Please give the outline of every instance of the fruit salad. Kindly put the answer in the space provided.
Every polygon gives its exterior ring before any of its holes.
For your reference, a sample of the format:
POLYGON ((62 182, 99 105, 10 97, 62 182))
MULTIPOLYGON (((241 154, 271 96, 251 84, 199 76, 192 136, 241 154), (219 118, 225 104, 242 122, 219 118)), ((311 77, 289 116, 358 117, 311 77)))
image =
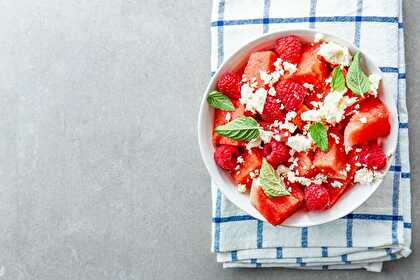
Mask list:
POLYGON ((234 71, 222 73, 217 81, 216 89, 208 94, 207 101, 215 109, 212 139, 215 147, 214 158, 217 165, 231 176, 239 192, 248 193, 252 204, 271 224, 278 225, 299 210, 308 211, 323 211, 334 206, 345 192, 358 183, 360 187, 382 179, 388 159, 381 144, 390 133, 390 113, 380 99, 380 84, 381 76, 375 73, 366 73, 363 69, 363 55, 359 52, 353 53, 345 46, 324 39, 319 33, 314 41, 309 42, 293 35, 278 38, 270 49, 250 53, 245 67, 234 71))

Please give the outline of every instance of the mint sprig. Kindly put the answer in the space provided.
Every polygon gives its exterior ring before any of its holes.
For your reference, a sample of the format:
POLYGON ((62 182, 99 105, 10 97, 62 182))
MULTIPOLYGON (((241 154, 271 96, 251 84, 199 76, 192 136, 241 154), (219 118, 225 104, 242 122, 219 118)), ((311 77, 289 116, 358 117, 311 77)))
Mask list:
POLYGON ((332 73, 331 91, 340 92, 345 90, 346 88, 346 83, 345 78, 342 71, 340 67, 335 67, 332 73))
POLYGON ((222 93, 217 91, 213 91, 208 94, 207 99, 208 104, 213 107, 219 109, 226 111, 234 111, 235 109, 230 99, 222 93))
POLYGON ((353 60, 349 68, 346 78, 347 85, 352 91, 354 93, 357 95, 362 95, 370 90, 371 83, 370 82, 367 75, 364 73, 361 67, 361 53, 357 52, 354 56, 353 60))
POLYGON ((251 117, 240 116, 242 117, 237 118, 230 122, 224 125, 218 126, 213 130, 220 135, 236 140, 244 140, 249 141, 254 139, 258 137, 260 133, 259 130, 260 127, 257 121, 251 117))
POLYGON ((262 164, 262 166, 260 172, 259 180, 265 194, 270 197, 274 198, 275 197, 281 196, 290 195, 289 190, 288 192, 286 188, 284 182, 276 173, 273 167, 270 165, 264 157, 262 164))
POLYGON ((320 148, 321 151, 326 152, 327 152, 329 148, 329 144, 328 139, 327 130, 323 124, 319 122, 312 124, 309 128, 309 132, 311 137, 314 141, 316 145, 320 148))

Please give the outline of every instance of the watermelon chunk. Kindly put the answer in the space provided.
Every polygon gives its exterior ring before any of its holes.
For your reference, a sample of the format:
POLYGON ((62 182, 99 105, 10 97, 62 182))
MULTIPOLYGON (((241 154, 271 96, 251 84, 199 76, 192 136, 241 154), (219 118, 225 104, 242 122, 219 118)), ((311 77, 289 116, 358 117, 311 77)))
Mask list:
POLYGON ((316 92, 320 92, 323 90, 323 86, 324 82, 327 77, 329 71, 327 63, 323 59, 317 55, 319 48, 319 44, 312 46, 306 46, 300 62, 297 67, 297 70, 290 78, 298 82, 302 83, 309 83, 314 85, 316 92))
POLYGON ((246 184, 248 183, 252 180, 249 176, 250 171, 257 170, 261 169, 263 155, 262 154, 262 150, 258 148, 254 148, 250 150, 252 151, 245 150, 242 156, 245 162, 240 165, 240 169, 235 171, 232 171, 232 177, 236 184, 246 184))
POLYGON ((262 51, 258 52, 255 52, 250 55, 249 59, 244 71, 244 75, 246 79, 250 81, 255 77, 259 87, 263 86, 264 82, 261 79, 260 75, 260 71, 271 72, 275 71, 274 63, 277 59, 277 55, 271 51, 262 51))
POLYGON ((344 170, 347 162, 347 157, 344 151, 343 146, 335 143, 333 139, 329 139, 329 148, 328 152, 322 152, 320 149, 316 152, 313 163, 315 167, 321 171, 322 173, 326 174, 330 177, 341 179, 347 178, 341 174, 340 171, 344 170))
POLYGON ((252 204, 267 220, 271 224, 275 226, 280 224, 298 210, 303 200, 303 194, 301 190, 297 187, 291 186, 292 190, 291 195, 272 198, 268 197, 264 192, 261 186, 253 185, 251 189, 250 199, 252 204))
POLYGON ((352 146, 358 144, 365 144, 369 141, 388 136, 390 133, 390 128, 389 113, 384 104, 377 98, 370 98, 361 103, 359 113, 352 116, 344 131, 344 144, 347 146, 352 146))
MULTIPOLYGON (((228 121, 226 117, 228 113, 231 115, 230 120, 232 120, 244 115, 245 109, 245 107, 237 100, 232 100, 233 105, 236 109, 232 112, 215 109, 214 125, 212 126, 215 128, 221 125, 228 123, 228 121)), ((213 131, 212 135, 213 143, 216 146, 225 144, 230 145, 239 146, 243 145, 243 141, 240 141, 234 140, 230 138, 222 136, 213 131)))

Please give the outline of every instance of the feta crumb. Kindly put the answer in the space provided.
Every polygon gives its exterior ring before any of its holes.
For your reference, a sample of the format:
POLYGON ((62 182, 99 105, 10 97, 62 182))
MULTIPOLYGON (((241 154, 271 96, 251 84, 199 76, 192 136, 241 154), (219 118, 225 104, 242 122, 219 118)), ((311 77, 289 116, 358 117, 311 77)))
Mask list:
POLYGON ((287 71, 291 74, 292 74, 297 71, 297 65, 295 64, 290 63, 286 61, 283 62, 283 67, 285 71, 287 71))
POLYGON ((246 185, 244 184, 238 184, 237 189, 239 192, 244 193, 246 192, 246 185))
POLYGON ((323 103, 313 104, 311 105, 317 105, 321 108, 306 111, 301 114, 302 120, 307 121, 319 121, 323 119, 327 122, 332 124, 340 122, 344 117, 345 113, 345 109, 358 100, 355 98, 351 98, 344 96, 345 90, 341 92, 330 92, 324 99, 323 103))
POLYGON ((366 124, 367 122, 367 118, 365 117, 361 117, 360 120, 361 123, 366 124))
POLYGON ((291 111, 287 113, 285 119, 287 120, 285 121, 290 121, 294 119, 297 115, 297 113, 293 111, 291 111))
POLYGON ((351 171, 351 165, 347 163, 346 166, 346 171, 349 172, 351 171))
POLYGON ((359 153, 363 150, 361 148, 357 148, 354 150, 358 153, 359 153))
POLYGON ((259 130, 260 134, 260 137, 262 141, 266 144, 270 142, 272 137, 273 137, 273 132, 269 131, 266 131, 262 129, 259 130))
POLYGON ((249 172, 249 176, 251 179, 255 179, 253 178, 257 177, 257 175, 255 171, 257 170, 253 171, 251 171, 249 172))
POLYGON ((306 151, 310 149, 312 145, 312 139, 306 136, 297 134, 299 135, 297 135, 289 137, 286 144, 294 150, 299 152, 304 151, 306 151))
POLYGON ((240 164, 244 163, 244 160, 242 156, 238 156, 237 159, 237 163, 240 164))
POLYGON ((283 110, 285 108, 283 104, 280 104, 280 109, 283 110))
POLYGON ((290 171, 288 167, 284 165, 279 165, 276 170, 278 175, 281 176, 286 174, 290 171))
POLYGON ((279 142, 281 139, 280 135, 278 134, 277 134, 273 136, 274 139, 279 142))
POLYGON ((314 85, 309 83, 304 83, 303 86, 304 87, 311 91, 314 91, 314 85))
POLYGON ((369 184, 373 182, 375 175, 374 177, 374 172, 367 169, 367 168, 363 168, 356 171, 354 178, 354 182, 356 183, 369 184))
POLYGON ((327 84, 331 84, 332 80, 332 76, 331 76, 325 80, 326 85, 327 84))
POLYGON ((337 135, 333 133, 330 133, 330 136, 334 139, 336 144, 339 144, 340 142, 340 137, 337 135))
POLYGON ((349 66, 351 62, 352 57, 348 48, 337 44, 333 42, 327 42, 329 43, 324 43, 321 45, 319 50, 317 54, 325 58, 325 60, 332 64, 334 64, 342 66, 349 66))
POLYGON ((272 96, 275 96, 276 95, 276 91, 274 87, 270 87, 268 91, 268 94, 272 96))
POLYGON ((240 102, 245 105, 245 109, 246 111, 250 111, 254 113, 257 112, 262 113, 264 106, 267 94, 267 90, 263 88, 261 88, 257 89, 254 94, 253 90, 254 89, 247 84, 243 84, 241 88, 241 95, 240 102))
POLYGON ((322 94, 318 94, 320 93, 316 94, 317 98, 320 99, 323 97, 322 94))
POLYGON ((273 64, 275 67, 277 71, 281 69, 283 69, 282 66, 282 62, 283 62, 281 58, 277 58, 275 62, 273 64))
POLYGON ((314 42, 317 43, 318 43, 325 38, 325 35, 321 33, 316 33, 315 35, 314 42))
POLYGON ((361 163, 357 162, 356 161, 355 166, 360 167, 362 166, 361 163))
POLYGON ((287 189, 290 194, 292 192, 292 188, 290 187, 287 188, 287 189))
POLYGON ((232 113, 228 112, 225 117, 225 119, 228 123, 231 119, 231 114, 232 113))
POLYGON ((271 75, 269 74, 265 71, 260 70, 260 72, 259 70, 261 80, 265 83, 263 84, 269 84, 271 80, 271 75))
POLYGON ((249 151, 251 152, 252 148, 261 147, 261 138, 259 137, 257 138, 252 140, 245 144, 245 148, 249 151))
POLYGON ((341 188, 343 185, 344 184, 338 181, 333 181, 331 184, 332 187, 335 188, 341 188))
POLYGON ((376 97, 378 93, 379 83, 382 78, 380 75, 374 73, 368 76, 369 80, 371 83, 370 89, 372 94, 376 97))

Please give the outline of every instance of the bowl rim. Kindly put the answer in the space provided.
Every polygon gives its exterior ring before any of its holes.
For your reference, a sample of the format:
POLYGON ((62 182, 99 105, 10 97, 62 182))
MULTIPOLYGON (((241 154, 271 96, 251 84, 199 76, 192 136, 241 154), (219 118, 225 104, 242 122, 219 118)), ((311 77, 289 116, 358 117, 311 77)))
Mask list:
MULTIPOLYGON (((231 59, 257 43, 262 42, 268 38, 276 36, 282 36, 295 34, 299 36, 297 33, 308 33, 313 35, 322 34, 331 41, 347 46, 352 53, 359 51, 363 54, 365 61, 369 61, 374 65, 375 71, 370 71, 370 73, 380 73, 383 78, 382 72, 374 61, 364 52, 353 44, 341 38, 318 29, 304 28, 294 28, 292 29, 285 29, 260 35, 249 41, 236 50, 228 57, 222 63, 213 74, 209 81, 203 94, 200 104, 197 129, 200 154, 212 181, 217 186, 227 183, 218 177, 214 176, 212 168, 205 156, 209 149, 204 143, 202 135, 204 111, 207 103, 207 95, 214 87, 214 83, 216 79, 226 66, 230 64, 231 59)), ((287 220, 295 215, 294 213, 279 226, 300 228, 319 225, 331 222, 339 219, 354 211, 367 201, 383 182, 385 175, 389 173, 390 166, 394 158, 398 140, 398 125, 392 129, 392 120, 390 119, 391 125, 391 132, 386 138, 393 136, 393 134, 397 134, 395 143, 392 143, 392 147, 387 152, 388 158, 386 168, 381 173, 383 174, 382 178, 368 185, 373 187, 369 194, 354 204, 346 213, 327 218, 321 222, 307 222, 303 224, 288 224, 287 220)), ((222 186, 217 188, 237 207, 251 216, 262 221, 267 221, 258 210, 257 210, 250 204, 255 211, 245 209, 235 202, 222 186)), ((398 119, 398 114, 395 102, 393 102, 392 108, 386 107, 390 112, 390 118, 393 116, 391 114, 393 111, 398 119)), ((352 190, 356 186, 361 185, 359 182, 353 185, 352 190)), ((333 207, 326 211, 334 209, 333 207)), ((347 192, 346 190, 343 195, 347 192)))

